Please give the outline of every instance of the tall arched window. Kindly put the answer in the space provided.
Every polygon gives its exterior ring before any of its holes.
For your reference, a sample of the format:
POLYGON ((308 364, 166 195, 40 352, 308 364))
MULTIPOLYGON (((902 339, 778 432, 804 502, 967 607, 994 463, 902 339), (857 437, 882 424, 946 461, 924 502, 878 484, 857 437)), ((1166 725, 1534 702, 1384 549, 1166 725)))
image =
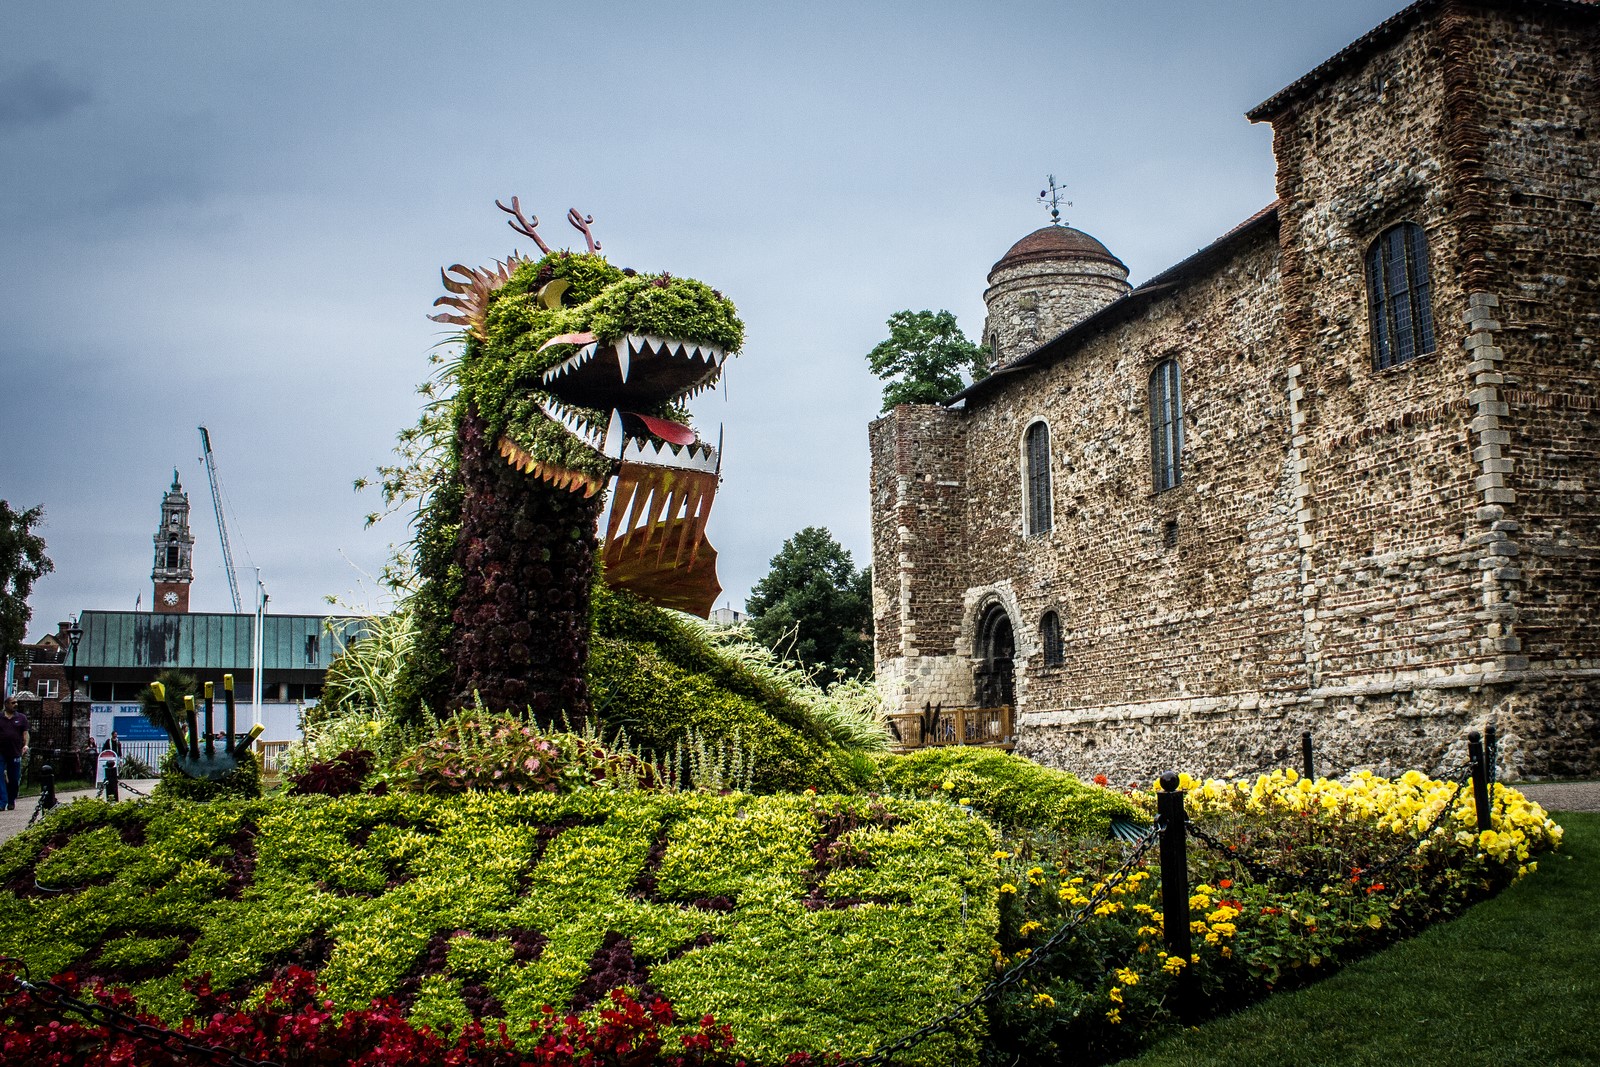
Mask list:
POLYGON ((1040 621, 1040 633, 1045 667, 1061 666, 1064 662, 1064 642, 1061 622, 1058 613, 1051 611, 1044 614, 1040 621))
POLYGON ((1025 467, 1026 533, 1030 536, 1046 533, 1052 529, 1052 520, 1049 428, 1040 420, 1027 427, 1024 443, 1025 467))
POLYGON ((1426 236, 1420 225, 1405 221, 1381 233, 1366 252, 1366 268, 1375 367, 1382 370, 1434 350, 1429 260, 1426 236))
POLYGON ((1149 381, 1152 473, 1154 490, 1158 493, 1181 484, 1181 456, 1183 440, 1181 387, 1179 367, 1174 359, 1166 359, 1158 363, 1152 371, 1149 381))

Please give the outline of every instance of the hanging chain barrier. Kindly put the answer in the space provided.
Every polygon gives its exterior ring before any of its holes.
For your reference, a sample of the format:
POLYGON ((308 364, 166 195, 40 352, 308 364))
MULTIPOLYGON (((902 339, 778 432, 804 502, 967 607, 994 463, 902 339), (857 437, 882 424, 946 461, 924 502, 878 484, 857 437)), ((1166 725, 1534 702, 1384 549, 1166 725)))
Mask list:
POLYGON ((1076 932, 1105 900, 1116 886, 1122 883, 1161 837, 1161 827, 1158 822, 1133 846, 1123 861, 1089 896, 1088 900, 1047 939, 1003 974, 987 983, 977 994, 924 1025, 891 1042, 879 1046, 866 1056, 842 1061, 837 1067, 881 1067, 890 1063, 895 1057, 966 1018, 984 1004, 995 1000, 1007 989, 1019 983, 1031 971, 1037 968, 1076 932))
POLYGON ((153 1024, 105 1003, 86 1000, 53 981, 33 982, 24 960, 0 955, 0 1001, 22 994, 30 994, 38 1004, 61 1013, 80 1016, 89 1024, 189 1058, 188 1062, 216 1065, 220 1067, 279 1067, 271 1061, 254 1060, 221 1047, 198 1043, 175 1031, 153 1024))

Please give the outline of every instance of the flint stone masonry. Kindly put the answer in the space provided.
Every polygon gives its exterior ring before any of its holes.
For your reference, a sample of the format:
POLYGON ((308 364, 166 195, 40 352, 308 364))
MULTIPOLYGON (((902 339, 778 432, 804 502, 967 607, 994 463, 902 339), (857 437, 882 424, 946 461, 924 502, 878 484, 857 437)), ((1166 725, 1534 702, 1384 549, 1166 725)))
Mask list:
POLYGON ((1018 751, 1079 774, 1143 781, 1173 766, 1197 774, 1237 774, 1297 761, 1301 730, 1314 733, 1324 774, 1359 768, 1452 772, 1464 754, 1464 732, 1496 722, 1504 775, 1600 774, 1600 151, 1600 5, 1539 0, 1422 0, 1250 114, 1273 125, 1278 202, 1198 254, 1125 295, 1108 291, 1116 258, 1077 230, 1051 250, 1030 234, 991 273, 989 326, 1006 369, 943 406, 901 406, 871 426, 876 644, 879 676, 899 708, 973 703, 978 619, 999 602, 1014 624, 1018 751), (1422 226, 1429 250, 1435 350, 1375 371, 1364 257, 1379 233, 1403 221, 1422 226), (1152 487, 1149 379, 1161 360, 1176 360, 1183 380, 1182 483, 1159 494, 1152 487), (1050 428, 1052 530, 1025 537, 1021 439, 1037 420, 1050 428), (1052 610, 1063 622, 1065 663, 1045 667, 1038 624, 1052 610), (1028 339, 1026 310, 1057 332, 1028 339))

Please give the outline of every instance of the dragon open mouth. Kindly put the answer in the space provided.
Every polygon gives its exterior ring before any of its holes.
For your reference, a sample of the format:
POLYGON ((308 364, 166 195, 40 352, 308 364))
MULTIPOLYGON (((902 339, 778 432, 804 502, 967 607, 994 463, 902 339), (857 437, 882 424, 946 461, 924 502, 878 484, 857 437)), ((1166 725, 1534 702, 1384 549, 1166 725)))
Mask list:
POLYGON ((592 408, 650 409, 670 401, 688 399, 711 387, 726 358, 726 352, 714 346, 633 333, 611 341, 598 341, 585 334, 568 334, 551 340, 555 343, 583 343, 576 353, 543 372, 542 381, 548 391, 570 404, 592 408))

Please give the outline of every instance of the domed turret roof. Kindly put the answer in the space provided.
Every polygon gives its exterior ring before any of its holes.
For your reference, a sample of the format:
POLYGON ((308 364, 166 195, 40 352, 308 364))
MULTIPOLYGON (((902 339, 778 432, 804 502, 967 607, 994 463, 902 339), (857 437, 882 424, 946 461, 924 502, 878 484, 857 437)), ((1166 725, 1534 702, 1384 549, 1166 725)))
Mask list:
POLYGON ((1096 260, 1113 264, 1126 270, 1126 266, 1093 236, 1071 227, 1059 225, 1047 225, 1029 234, 1014 244, 991 270, 990 277, 1001 268, 1029 262, 1052 260, 1096 260))

